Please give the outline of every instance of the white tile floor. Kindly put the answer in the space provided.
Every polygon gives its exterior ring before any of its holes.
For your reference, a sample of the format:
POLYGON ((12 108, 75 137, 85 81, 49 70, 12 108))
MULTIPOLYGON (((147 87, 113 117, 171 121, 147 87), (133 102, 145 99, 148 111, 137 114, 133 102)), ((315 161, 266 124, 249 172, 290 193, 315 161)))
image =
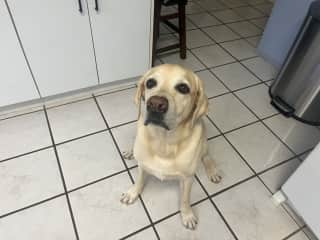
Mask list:
MULTIPOLYGON (((151 176, 138 203, 128 207, 120 204, 119 197, 134 181, 136 174, 136 161, 123 162, 120 152, 131 147, 135 137, 137 111, 133 103, 135 87, 74 102, 53 107, 49 105, 43 110, 0 120, 0 240, 43 239, 67 240, 76 239, 86 240, 111 239, 172 239, 285 240, 315 240, 310 232, 290 209, 273 205, 270 198, 320 139, 320 130, 281 116, 269 105, 268 86, 277 72, 267 63, 255 54, 255 50, 271 7, 267 0, 194 0, 187 6, 188 58, 182 61, 177 53, 160 55, 157 63, 179 63, 194 70, 204 80, 211 109, 206 120, 210 150, 224 179, 219 185, 213 184, 206 178, 203 167, 199 169, 192 192, 193 207, 199 218, 199 225, 195 231, 189 231, 182 227, 178 213, 179 192, 177 182, 161 182, 151 176)), ((163 44, 176 41, 176 37, 169 28, 161 26, 163 44)), ((165 12, 173 12, 173 8, 166 8, 165 12)))

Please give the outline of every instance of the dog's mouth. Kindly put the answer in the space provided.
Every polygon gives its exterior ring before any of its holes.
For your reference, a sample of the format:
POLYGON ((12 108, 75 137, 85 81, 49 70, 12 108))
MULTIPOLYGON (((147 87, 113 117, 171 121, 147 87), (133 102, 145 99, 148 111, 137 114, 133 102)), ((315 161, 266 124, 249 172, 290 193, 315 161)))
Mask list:
POLYGON ((161 127, 169 131, 170 130, 166 123, 163 120, 163 115, 158 114, 154 113, 149 113, 146 119, 145 120, 144 125, 146 126, 150 124, 153 124, 161 127))

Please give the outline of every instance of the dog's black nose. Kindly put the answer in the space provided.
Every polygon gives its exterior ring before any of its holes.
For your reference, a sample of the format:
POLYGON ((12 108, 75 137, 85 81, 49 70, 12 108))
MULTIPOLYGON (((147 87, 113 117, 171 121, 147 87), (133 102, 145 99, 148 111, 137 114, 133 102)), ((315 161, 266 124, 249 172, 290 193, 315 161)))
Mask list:
POLYGON ((151 112, 160 113, 166 113, 168 110, 168 101, 165 97, 157 96, 152 96, 152 97, 148 99, 147 104, 147 110, 151 112))

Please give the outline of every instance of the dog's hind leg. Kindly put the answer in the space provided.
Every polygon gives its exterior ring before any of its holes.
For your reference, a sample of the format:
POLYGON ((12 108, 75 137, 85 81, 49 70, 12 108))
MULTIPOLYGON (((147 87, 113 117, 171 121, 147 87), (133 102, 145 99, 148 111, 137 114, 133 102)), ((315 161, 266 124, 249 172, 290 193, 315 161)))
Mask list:
POLYGON ((202 159, 203 164, 207 175, 210 181, 215 182, 213 183, 218 183, 220 182, 222 178, 218 173, 213 160, 208 153, 207 154, 206 153, 202 159))

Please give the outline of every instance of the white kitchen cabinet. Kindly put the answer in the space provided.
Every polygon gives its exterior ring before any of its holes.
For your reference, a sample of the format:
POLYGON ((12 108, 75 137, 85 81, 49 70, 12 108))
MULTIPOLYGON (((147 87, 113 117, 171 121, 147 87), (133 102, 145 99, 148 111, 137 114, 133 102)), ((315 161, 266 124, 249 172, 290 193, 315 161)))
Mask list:
POLYGON ((28 68, 27 63, 25 59, 12 23, 4 1, 0 1, 0 31, 1 35, 0 40, 0 64, 1 68, 0 73, 0 106, 3 106, 29 100, 38 98, 40 97, 36 89, 36 87, 33 81, 31 73, 28 68))
POLYGON ((152 0, 87 0, 91 19, 94 45, 96 53, 98 70, 101 84, 117 80, 135 77, 141 75, 151 66, 150 59, 151 34, 152 12, 152 0), (96 9, 96 1, 98 4, 98 12, 96 9))
POLYGON ((36 81, 39 87, 40 92, 43 97, 92 86, 98 84, 97 74, 91 34, 90 24, 88 16, 88 11, 86 1, 82 0, 83 13, 79 12, 78 0, 7 0, 28 59, 36 81))

